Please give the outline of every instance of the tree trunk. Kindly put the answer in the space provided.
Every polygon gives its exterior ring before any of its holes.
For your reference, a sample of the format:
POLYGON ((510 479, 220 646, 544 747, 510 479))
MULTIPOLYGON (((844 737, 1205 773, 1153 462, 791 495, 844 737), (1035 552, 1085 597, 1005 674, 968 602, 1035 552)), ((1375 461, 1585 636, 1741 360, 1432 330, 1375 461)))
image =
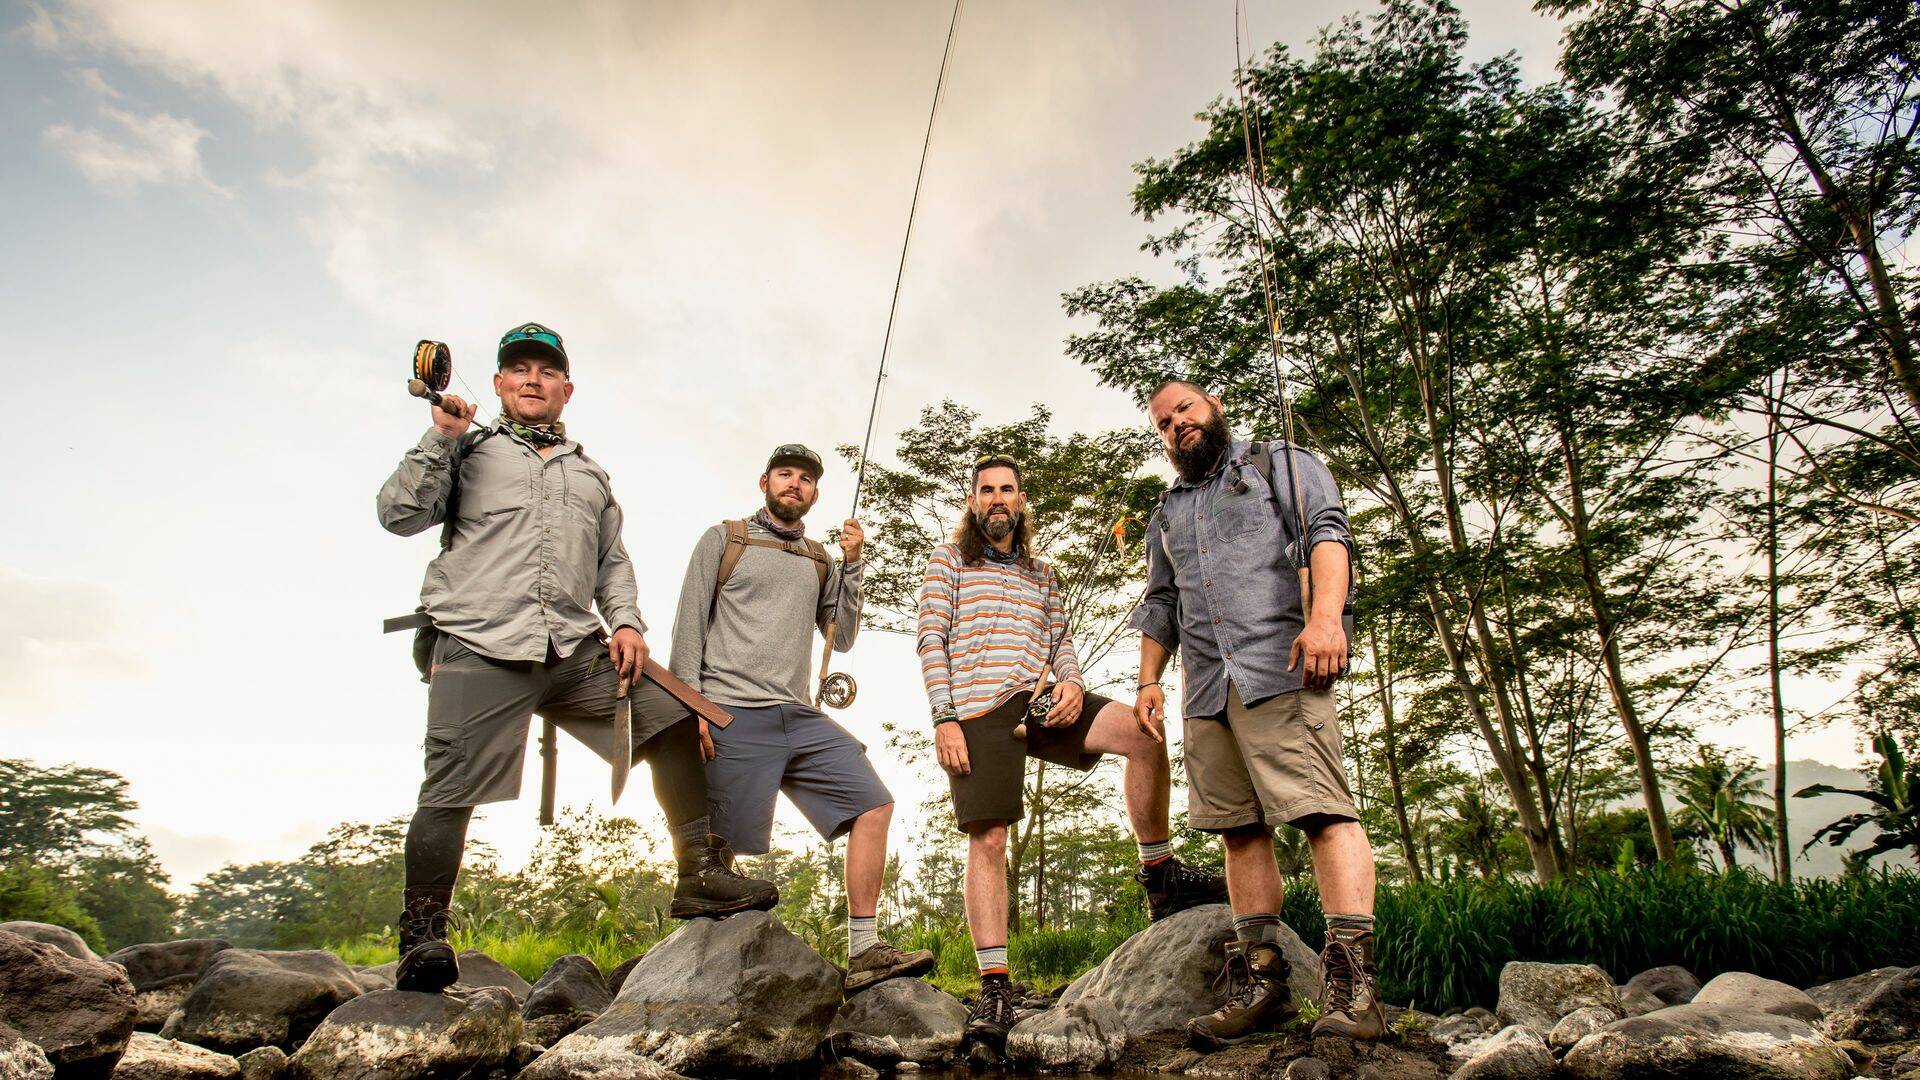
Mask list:
POLYGON ((1368 629, 1368 638, 1374 658, 1373 666, 1381 707, 1390 793, 1402 854, 1407 864, 1411 881, 1416 884, 1421 883, 1424 878, 1407 813, 1400 763, 1390 679, 1385 672, 1387 660, 1380 650, 1377 631, 1370 625, 1368 629))
POLYGON ((1780 593, 1778 547, 1777 463, 1779 448, 1779 417, 1770 376, 1768 384, 1768 438, 1767 515, 1768 661, 1775 755, 1774 800, 1774 857, 1776 880, 1783 885, 1792 883, 1791 854, 1788 830, 1788 787, 1786 775, 1786 735, 1780 655, 1780 593))

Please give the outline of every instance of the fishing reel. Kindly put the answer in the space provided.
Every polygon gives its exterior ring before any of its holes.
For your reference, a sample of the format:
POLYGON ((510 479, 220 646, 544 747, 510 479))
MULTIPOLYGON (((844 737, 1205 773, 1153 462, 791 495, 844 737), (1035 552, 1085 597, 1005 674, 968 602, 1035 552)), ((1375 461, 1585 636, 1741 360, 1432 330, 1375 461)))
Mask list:
POLYGON ((449 386, 452 374, 451 349, 446 343, 423 339, 417 343, 413 358, 412 375, 407 384, 408 392, 413 396, 424 399, 437 406, 442 403, 442 394, 449 386))
POLYGON ((831 673, 822 680, 819 688, 818 697, 820 703, 830 707, 838 709, 847 707, 854 701, 857 694, 857 684, 851 676, 844 673, 831 673))

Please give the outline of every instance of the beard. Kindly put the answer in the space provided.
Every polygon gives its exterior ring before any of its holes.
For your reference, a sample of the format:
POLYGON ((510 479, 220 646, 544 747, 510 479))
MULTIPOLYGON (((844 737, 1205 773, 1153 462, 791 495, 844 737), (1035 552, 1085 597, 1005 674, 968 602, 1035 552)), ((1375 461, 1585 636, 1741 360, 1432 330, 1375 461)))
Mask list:
POLYGON ((1198 483, 1217 468, 1230 444, 1231 436, 1227 423, 1219 410, 1214 410, 1210 418, 1199 426, 1199 438, 1188 447, 1177 441, 1185 436, 1176 436, 1176 445, 1168 449, 1168 456, 1180 478, 1189 483, 1198 483))
POLYGON ((1019 516, 1009 511, 1002 513, 990 512, 984 519, 970 509, 969 513, 973 518, 974 524, 983 535, 995 541, 1003 540, 1014 533, 1019 525, 1019 516))
POLYGON ((768 493, 765 500, 766 508, 771 515, 785 524, 792 525, 801 522, 811 506, 803 497, 799 506, 791 506, 774 494, 768 493))

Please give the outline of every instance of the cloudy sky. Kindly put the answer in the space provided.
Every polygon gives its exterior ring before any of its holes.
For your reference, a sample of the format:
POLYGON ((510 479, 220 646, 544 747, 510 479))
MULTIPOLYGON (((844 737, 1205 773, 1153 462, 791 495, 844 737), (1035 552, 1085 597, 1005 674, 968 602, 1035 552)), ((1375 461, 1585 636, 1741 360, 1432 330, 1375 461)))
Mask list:
MULTIPOLYGON (((944 2, 534 5, 79 0, 0 7, 0 319, 12 330, 16 462, 4 487, 12 527, 0 532, 0 754, 110 767, 131 779, 141 822, 180 886, 227 860, 290 857, 335 823, 406 814, 418 783, 425 697, 400 638, 377 634, 379 618, 411 609, 433 535, 398 540, 377 528, 372 496, 427 418, 401 384, 415 338, 450 341, 464 382, 484 389, 491 344, 508 325, 535 318, 564 333, 577 367, 569 427, 612 472, 660 651, 688 550, 704 526, 755 506, 754 480, 768 447, 796 439, 823 449, 860 438, 926 112, 950 10, 944 2)), ((1226 89, 1233 62, 1232 3, 973 3, 966 6, 923 198, 879 430, 904 428, 920 405, 951 395, 1001 422, 1045 400, 1065 427, 1106 428, 1139 422, 1129 403, 1064 358, 1063 290, 1127 273, 1168 274, 1137 249, 1146 229, 1127 212, 1132 164, 1193 139, 1195 112, 1226 89)), ((864 690, 844 721, 879 751, 882 720, 925 720, 909 642, 874 634, 847 661, 864 690)), ((1532 78, 1548 75, 1558 29, 1514 0, 1467 1, 1479 55, 1519 50, 1532 78)), ((1252 0, 1254 37, 1304 46, 1342 7, 1252 0)), ((531 776, 525 802, 492 808, 474 830, 516 862, 534 838, 531 776)), ((603 805, 605 770, 578 746, 562 746, 563 803, 603 805)), ((844 514, 852 477, 836 466, 827 474, 816 529, 844 514)), ((1848 733, 1797 743, 1794 755, 1854 761, 1848 733)), ((653 816, 644 782, 621 809, 653 816)), ((914 775, 880 754, 899 792, 914 775)), ((1761 750, 1759 726, 1726 737, 1761 750)))

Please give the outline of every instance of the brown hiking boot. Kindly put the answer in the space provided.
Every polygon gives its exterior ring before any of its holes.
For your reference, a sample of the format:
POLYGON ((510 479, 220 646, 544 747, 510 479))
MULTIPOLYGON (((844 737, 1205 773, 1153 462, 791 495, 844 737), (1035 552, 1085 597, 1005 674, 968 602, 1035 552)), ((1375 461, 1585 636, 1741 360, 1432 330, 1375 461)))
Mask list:
POLYGON ((1312 1028, 1312 1036, 1333 1035, 1356 1040, 1375 1040, 1384 1036, 1387 1026, 1379 991, 1374 955, 1374 937, 1372 933, 1328 930, 1322 957, 1324 991, 1321 1015, 1312 1028))
POLYGON ((919 976, 929 971, 935 966, 935 955, 929 950, 903 951, 881 940, 850 959, 847 972, 843 982, 843 992, 849 996, 868 987, 891 978, 919 976))
POLYGON ((438 993, 458 980, 457 956, 447 940, 451 917, 448 906, 452 890, 406 889, 406 906, 400 920, 399 960, 395 976, 396 990, 438 993))
POLYGON ((1226 963, 1220 978, 1227 983, 1229 998, 1219 1010, 1191 1021, 1188 1026, 1192 1042, 1199 1048, 1211 1050, 1239 1043, 1258 1033, 1277 1030, 1298 1013, 1287 981, 1291 968, 1277 942, 1244 942, 1236 940, 1226 943, 1226 963))
POLYGON ((777 888, 769 881, 741 876, 731 870, 733 859, 732 850, 721 837, 709 833, 705 842, 678 853, 678 878, 668 914, 674 918, 720 917, 742 911, 771 909, 779 902, 777 888))
POLYGON ((1157 922, 1181 911, 1205 904, 1226 903, 1228 899, 1224 878, 1219 875, 1189 867, 1175 856, 1135 873, 1134 879, 1141 884, 1148 897, 1150 922, 1157 922))

